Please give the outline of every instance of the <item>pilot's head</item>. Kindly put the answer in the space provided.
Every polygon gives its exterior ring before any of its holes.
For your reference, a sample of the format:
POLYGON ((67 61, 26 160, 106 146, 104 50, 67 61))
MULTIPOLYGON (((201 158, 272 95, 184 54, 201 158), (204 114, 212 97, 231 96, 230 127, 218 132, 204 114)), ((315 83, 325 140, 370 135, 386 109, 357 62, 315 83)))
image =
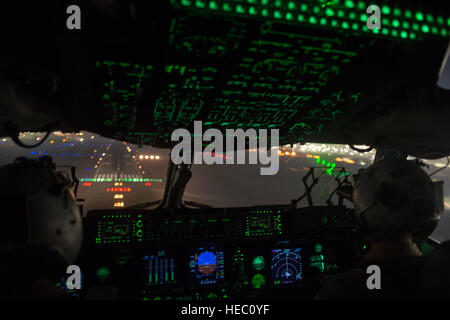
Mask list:
POLYGON ((68 264, 72 263, 78 255, 82 241, 82 225, 80 211, 73 194, 69 180, 61 174, 55 172, 55 167, 50 157, 43 157, 37 160, 22 158, 17 159, 14 163, 0 167, 0 200, 1 206, 0 211, 2 222, 4 226, 0 238, 0 248, 20 248, 33 247, 48 248, 59 253, 68 264))
POLYGON ((411 161, 396 159, 384 159, 375 163, 362 172, 354 185, 353 198, 356 214, 363 226, 367 228, 370 241, 386 241, 391 240, 403 234, 408 233, 422 237, 430 235, 436 226, 443 208, 442 182, 432 182, 427 173, 420 167, 411 161))

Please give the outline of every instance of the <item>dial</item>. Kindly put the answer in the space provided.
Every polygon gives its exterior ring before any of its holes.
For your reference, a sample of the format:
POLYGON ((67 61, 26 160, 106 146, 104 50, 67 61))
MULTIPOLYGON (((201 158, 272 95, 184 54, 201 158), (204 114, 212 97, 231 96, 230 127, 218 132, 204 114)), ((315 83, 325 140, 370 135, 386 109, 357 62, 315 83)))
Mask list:
POLYGON ((302 280, 303 276, 302 258, 301 253, 301 248, 297 248, 293 249, 272 249, 272 263, 271 267, 272 271, 272 280, 274 284, 286 284, 298 282, 302 280))

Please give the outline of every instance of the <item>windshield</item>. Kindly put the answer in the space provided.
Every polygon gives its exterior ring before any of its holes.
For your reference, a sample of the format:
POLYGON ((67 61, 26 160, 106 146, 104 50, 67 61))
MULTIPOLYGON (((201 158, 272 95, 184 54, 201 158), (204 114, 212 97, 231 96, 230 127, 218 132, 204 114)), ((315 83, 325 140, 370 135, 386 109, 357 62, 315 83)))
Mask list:
MULTIPOLYGON (((90 210, 126 207, 162 199, 165 185, 170 151, 147 146, 140 147, 128 143, 102 137, 89 132, 70 134, 54 132, 39 147, 27 149, 18 146, 7 137, 0 140, 0 165, 5 165, 22 156, 33 158, 50 155, 61 171, 70 171, 66 166, 75 166, 77 176, 80 181, 77 195, 83 202, 84 216, 90 210)), ((346 172, 355 173, 371 164, 375 155, 375 151, 359 153, 344 145, 322 144, 307 143, 303 145, 284 146, 279 148, 279 169, 276 175, 260 175, 260 165, 208 165, 204 164, 192 166, 192 177, 186 187, 183 199, 219 207, 228 207, 282 204, 289 204, 304 194, 305 188, 302 178, 308 173, 311 167, 320 167, 324 163, 336 164, 332 175, 328 174, 325 169, 314 169, 314 176, 320 180, 311 190, 313 205, 325 205, 329 198, 336 205, 337 199, 329 196, 337 186, 336 180, 337 172, 343 168, 346 172)), ((439 241, 450 239, 450 168, 446 167, 447 158, 423 161, 428 167, 423 168, 436 180, 444 180, 444 191, 445 211, 432 237, 439 241)), ((40 142, 44 135, 39 133, 24 133, 19 136, 24 145, 32 145, 40 142)), ((306 197, 299 202, 297 206, 308 206, 306 197)), ((225 162, 228 155, 214 154, 225 162)), ((307 185, 311 186, 313 180, 311 175, 307 180, 307 185)), ((346 201, 345 206, 353 207, 352 202, 346 201)))
MULTIPOLYGON (((149 201, 154 201, 162 198, 164 190, 165 178, 168 162, 168 150, 145 146, 141 147, 112 139, 105 138, 89 132, 82 132, 74 134, 64 134, 60 132, 53 132, 39 147, 28 149, 17 146, 10 138, 3 138, 0 142, 0 165, 4 165, 12 162, 19 157, 38 158, 44 156, 51 156, 58 167, 57 171, 65 171, 70 173, 70 169, 65 166, 76 166, 76 175, 80 182, 78 189, 77 198, 84 199, 83 210, 84 216, 90 210, 126 207, 149 201)), ((40 133, 22 133, 19 138, 25 145, 35 145, 45 136, 40 133)))

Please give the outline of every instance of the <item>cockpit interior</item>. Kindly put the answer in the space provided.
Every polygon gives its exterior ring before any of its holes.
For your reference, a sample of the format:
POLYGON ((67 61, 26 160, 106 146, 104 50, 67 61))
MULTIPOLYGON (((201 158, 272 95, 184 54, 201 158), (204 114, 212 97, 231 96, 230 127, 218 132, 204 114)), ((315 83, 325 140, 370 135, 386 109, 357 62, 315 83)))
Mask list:
MULTIPOLYGON (((8 218, 2 227, 9 230, 0 240, 1 265, 14 261, 9 252, 23 229, 22 250, 32 243, 44 246, 63 237, 66 245, 79 243, 71 264, 80 268, 80 286, 68 287, 66 269, 52 281, 70 298, 85 300, 151 300, 172 301, 317 299, 323 283, 356 267, 371 249, 352 197, 355 183, 368 167, 386 159, 401 159, 413 163, 429 176, 428 189, 408 189, 409 212, 426 210, 421 201, 432 201, 436 213, 431 222, 414 229, 412 240, 424 257, 432 257, 450 237, 450 125, 450 11, 447 5, 415 0, 164 0, 62 0, 28 1, 16 0, 3 3, 0 15, 0 166, 16 163, 33 166, 25 158, 50 168, 66 182, 80 215, 60 228, 53 214, 40 212, 54 210, 50 200, 37 201, 13 200, 12 192, 25 186, 38 169, 0 173, 0 200, 8 218), (179 154, 192 163, 174 161, 175 132, 188 132, 193 152, 179 154), (229 147, 228 130, 257 133, 229 147), (220 142, 213 151, 204 137, 206 132, 220 132, 220 142), (10 217, 17 210, 12 201, 26 206, 27 222, 10 217), (66 230, 76 224, 83 233, 79 240, 66 230), (273 162, 251 163, 251 159, 262 158, 270 152, 273 162), (264 130, 272 136, 260 136, 264 130)), ((376 193, 375 204, 395 201, 388 187, 376 193)), ((24 254, 43 263, 42 270, 53 270, 51 257, 41 258, 32 250, 24 254)), ((23 287, 0 291, 1 298, 19 297, 23 287)), ((445 263, 450 267, 448 245, 445 263)))

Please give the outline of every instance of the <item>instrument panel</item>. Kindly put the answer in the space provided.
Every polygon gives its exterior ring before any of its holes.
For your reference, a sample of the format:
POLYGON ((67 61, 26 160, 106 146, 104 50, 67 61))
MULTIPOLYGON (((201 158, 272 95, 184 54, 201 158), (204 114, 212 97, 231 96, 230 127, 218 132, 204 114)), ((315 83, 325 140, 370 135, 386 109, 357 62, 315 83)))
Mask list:
MULTIPOLYGON (((95 235, 95 245, 100 247, 107 246, 143 244, 156 241, 199 240, 203 239, 214 240, 240 240, 260 238, 275 238, 283 234, 281 215, 282 210, 254 210, 243 215, 238 211, 234 211, 229 214, 220 211, 203 216, 200 212, 194 215, 190 215, 188 220, 185 216, 165 216, 154 212, 150 218, 145 212, 137 210, 101 211, 91 211, 88 218, 91 230, 90 235, 95 235)), ((91 242, 92 238, 87 240, 91 242)))
MULTIPOLYGON (((116 288, 120 298, 162 300, 205 300, 268 297, 272 298, 301 297, 313 297, 317 280, 331 276, 359 260, 349 237, 342 236, 343 230, 338 228, 340 236, 334 238, 331 228, 324 234, 311 234, 311 227, 293 228, 293 223, 297 221, 299 216, 318 215, 346 216, 348 211, 343 207, 333 209, 307 210, 303 214, 295 210, 283 208, 260 209, 248 208, 222 209, 186 209, 173 215, 159 210, 105 210, 89 212, 85 222, 86 237, 78 265, 84 270, 83 279, 86 296, 92 288, 116 288), (306 230, 303 237, 300 230, 306 230)), ((325 219, 317 217, 322 225, 325 219)), ((317 226, 320 231, 324 226, 317 226)), ((308 219, 302 221, 316 221, 308 219)))

